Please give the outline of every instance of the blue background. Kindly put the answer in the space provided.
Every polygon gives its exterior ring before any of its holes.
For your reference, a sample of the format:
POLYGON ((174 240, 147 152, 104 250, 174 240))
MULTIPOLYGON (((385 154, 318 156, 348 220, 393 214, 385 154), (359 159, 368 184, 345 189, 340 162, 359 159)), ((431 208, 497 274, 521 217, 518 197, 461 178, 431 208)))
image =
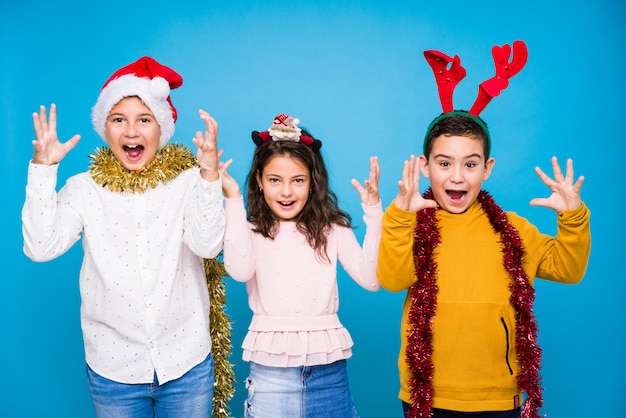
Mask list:
MULTIPOLYGON (((557 230, 553 211, 529 206, 530 198, 549 195, 533 170, 536 165, 551 173, 549 157, 574 158, 576 173, 586 175, 582 196, 592 211, 593 248, 586 278, 576 287, 537 281, 536 307, 544 356, 542 371, 546 412, 552 418, 619 416, 626 387, 624 305, 625 285, 624 262, 624 121, 625 10, 622 2, 609 0, 496 2, 344 1, 210 1, 196 2, 0 1, 0 127, 3 137, 0 165, 5 183, 5 202, 0 209, 3 235, 2 272, 0 282, 0 417, 93 417, 87 386, 79 318, 78 275, 82 253, 79 244, 58 260, 38 265, 23 256, 20 220, 28 161, 32 155, 32 114, 41 103, 58 105, 58 132, 62 141, 79 132, 84 138, 60 165, 59 185, 69 176, 86 169, 90 151, 103 144, 90 125, 90 111, 105 80, 119 67, 148 54, 183 74, 185 85, 171 94, 180 115, 174 141, 190 145, 195 131, 203 127, 196 110, 206 108, 220 123, 219 145, 235 160, 231 172, 242 183, 253 153, 250 130, 265 130, 276 113, 291 113, 324 142, 323 150, 341 206, 353 215, 359 238, 364 234, 358 196, 349 183, 352 176, 362 180, 367 176, 369 155, 379 155, 382 172, 381 187, 384 206, 395 196, 402 163, 412 153, 419 154, 424 129, 440 109, 434 77, 421 52, 429 48, 460 57, 468 73, 455 92, 455 107, 469 108, 475 99, 478 84, 494 74, 490 47, 523 39, 529 47, 529 64, 481 114, 490 125, 496 166, 486 186, 506 210, 514 210, 551 235, 557 230)), ((341 317, 356 342, 349 368, 353 394, 361 417, 401 417, 396 360, 399 347, 399 325, 404 294, 367 293, 340 271, 341 317)), ((228 279, 228 312, 232 319, 237 392, 232 402, 233 416, 241 416, 247 365, 240 360, 240 346, 250 318, 244 286, 228 279)))

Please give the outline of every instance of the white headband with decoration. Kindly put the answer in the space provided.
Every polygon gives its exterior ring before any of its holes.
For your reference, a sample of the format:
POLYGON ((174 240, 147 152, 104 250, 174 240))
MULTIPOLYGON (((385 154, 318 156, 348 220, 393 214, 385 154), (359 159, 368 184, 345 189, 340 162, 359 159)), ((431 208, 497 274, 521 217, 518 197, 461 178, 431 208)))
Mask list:
POLYGON ((271 141, 288 141, 299 142, 309 147, 314 150, 319 150, 322 145, 321 141, 310 136, 302 133, 302 129, 298 127, 300 120, 287 114, 278 114, 274 119, 272 124, 267 131, 260 132, 256 131, 252 131, 252 138, 255 144, 259 146, 271 141))

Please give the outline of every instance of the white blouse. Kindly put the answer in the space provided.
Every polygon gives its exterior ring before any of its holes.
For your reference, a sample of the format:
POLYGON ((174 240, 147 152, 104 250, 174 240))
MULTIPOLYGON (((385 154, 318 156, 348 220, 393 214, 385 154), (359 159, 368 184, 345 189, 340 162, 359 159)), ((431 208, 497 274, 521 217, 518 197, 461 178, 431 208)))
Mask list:
POLYGON ((71 177, 57 195, 56 190, 58 165, 29 165, 26 198, 22 213, 24 253, 34 261, 47 261, 60 256, 81 238, 84 255, 80 273, 81 319, 87 364, 98 374, 120 383, 150 383, 156 371, 160 384, 178 378, 205 359, 211 348, 209 313, 210 302, 202 259, 216 257, 222 249, 224 225, 223 198, 220 179, 213 183, 206 182, 195 168, 184 171, 177 178, 141 193, 115 193, 94 182, 87 172, 71 177))

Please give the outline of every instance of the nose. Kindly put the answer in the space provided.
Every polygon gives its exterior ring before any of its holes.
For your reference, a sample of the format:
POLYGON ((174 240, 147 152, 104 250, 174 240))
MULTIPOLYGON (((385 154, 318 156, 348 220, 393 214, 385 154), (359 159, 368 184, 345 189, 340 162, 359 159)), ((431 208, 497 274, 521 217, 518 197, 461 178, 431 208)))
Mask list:
POLYGON ((451 174, 450 179, 451 182, 456 183, 461 183, 464 181, 464 177, 462 169, 459 167, 460 168, 455 168, 451 174))
POLYGON ((280 192, 281 196, 282 196, 286 197, 291 195, 292 194, 292 190, 291 185, 289 182, 283 182, 281 186, 280 192))
POLYGON ((126 126, 126 136, 131 137, 135 137, 137 134, 137 130, 135 124, 131 122, 128 122, 126 126))

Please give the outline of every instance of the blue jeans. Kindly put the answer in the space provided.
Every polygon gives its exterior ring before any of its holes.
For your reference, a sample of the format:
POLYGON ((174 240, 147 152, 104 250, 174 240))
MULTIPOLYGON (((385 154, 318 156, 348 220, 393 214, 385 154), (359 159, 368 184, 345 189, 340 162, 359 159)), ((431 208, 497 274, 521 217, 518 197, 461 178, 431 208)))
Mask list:
POLYGON ((358 418, 349 387, 346 360, 341 360, 327 365, 323 365, 281 368, 282 367, 269 367, 250 362, 250 374, 246 382, 248 396, 244 408, 244 417, 252 418, 358 418))
POLYGON ((211 418, 214 389, 213 359, 210 353, 205 360, 178 379, 160 385, 155 374, 154 383, 138 384, 129 384, 119 383, 105 378, 94 372, 91 368, 87 367, 88 384, 97 417, 104 418, 211 418))
MULTIPOLYGON (((433 411, 433 418, 520 418, 521 408, 507 411, 498 411, 476 412, 463 412, 444 410, 435 408, 433 411)), ((402 402, 405 417, 411 417, 411 405, 405 402, 402 402)))

